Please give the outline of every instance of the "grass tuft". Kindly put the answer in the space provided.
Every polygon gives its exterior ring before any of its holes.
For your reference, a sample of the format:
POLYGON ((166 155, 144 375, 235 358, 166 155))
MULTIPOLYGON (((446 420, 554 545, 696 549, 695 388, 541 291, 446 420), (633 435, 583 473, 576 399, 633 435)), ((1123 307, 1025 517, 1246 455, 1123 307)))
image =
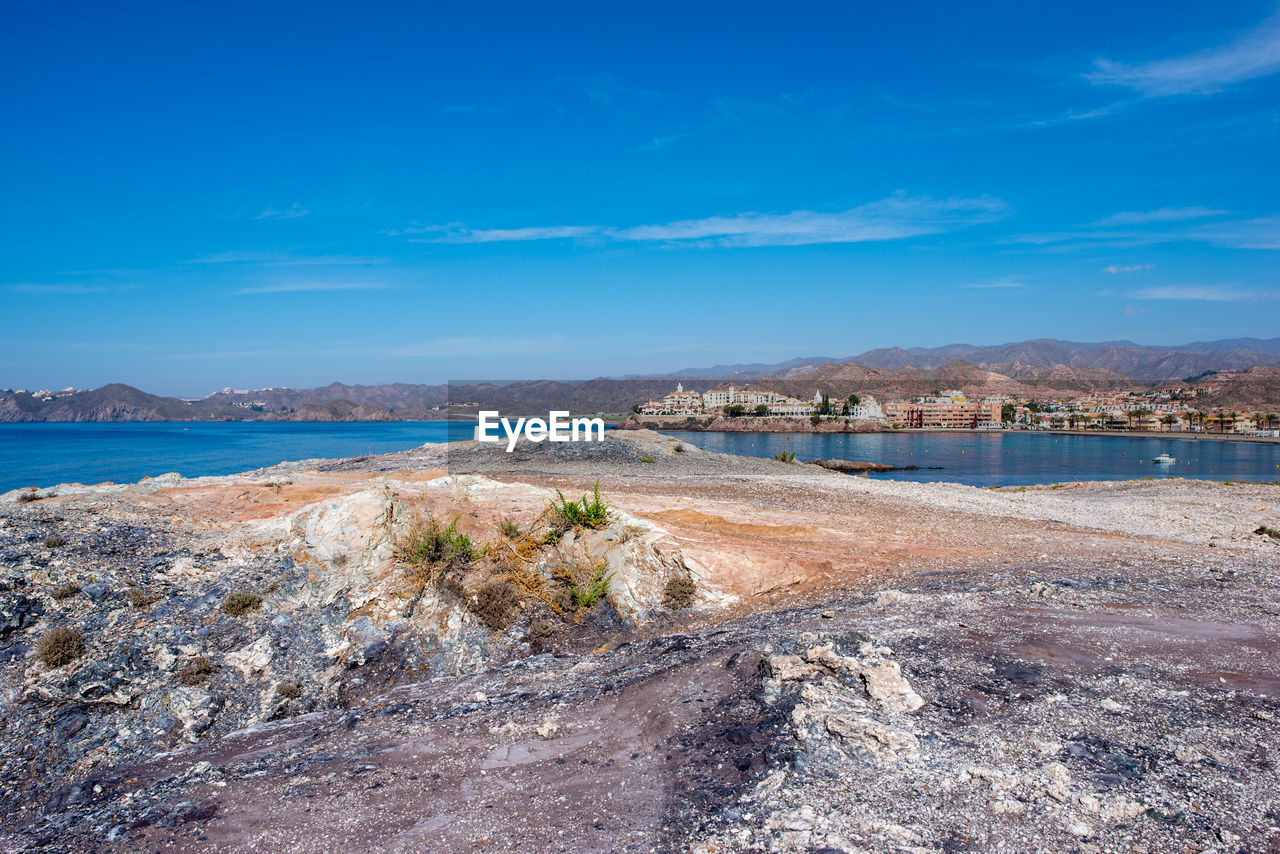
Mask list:
POLYGON ((200 684, 206 679, 217 671, 217 665, 208 656, 197 656, 178 672, 178 679, 185 685, 193 686, 200 684))
POLYGON ((513 521, 509 519, 504 519, 498 525, 498 529, 501 534, 508 539, 515 540, 519 538, 521 534, 519 526, 513 521))
POLYGON ((639 461, 642 463, 646 463, 651 464, 657 461, 652 457, 647 455, 640 457, 639 461))
POLYGON ((51 549, 58 548, 66 544, 65 538, 60 535, 54 535, 45 538, 43 542, 44 546, 51 549))
POLYGON ((281 696, 288 699, 296 699, 302 696, 302 689, 300 684, 296 682, 281 682, 276 684, 276 693, 281 696))
POLYGON ((1273 539, 1280 540, 1280 530, 1263 525, 1262 525, 1255 529, 1253 533, 1259 535, 1267 536, 1273 539))
POLYGON ((34 491, 25 492, 18 496, 17 503, 22 504, 35 502, 40 500, 43 498, 38 493, 34 491))
POLYGON ((149 594, 135 586, 130 586, 126 595, 132 607, 141 609, 149 606, 160 600, 161 596, 149 594))
POLYGON ((71 597, 81 592, 81 585, 74 583, 66 583, 53 590, 51 594, 54 599, 60 601, 71 597))
POLYGON ((481 553, 467 534, 457 531, 459 515, 447 526, 442 527, 433 517, 416 523, 396 548, 395 555, 399 560, 409 565, 412 574, 423 583, 436 582, 445 571, 452 569, 464 569, 481 553))
POLYGON ((603 563, 597 570, 589 584, 582 588, 576 586, 571 589, 571 596, 573 604, 578 608, 587 609, 595 605, 607 592, 612 575, 605 576, 605 567, 603 563))
POLYGON ((262 605, 262 596, 246 592, 232 592, 224 601, 222 605, 223 612, 233 617, 239 617, 260 609, 262 605))
POLYGON ((51 668, 64 666, 80 658, 84 653, 85 646, 82 633, 73 627, 58 626, 45 633, 38 642, 36 656, 40 662, 51 668))
POLYGON ((668 608, 674 610, 688 607, 692 603, 696 588, 691 578, 683 575, 675 575, 666 583, 664 590, 664 599, 668 608))

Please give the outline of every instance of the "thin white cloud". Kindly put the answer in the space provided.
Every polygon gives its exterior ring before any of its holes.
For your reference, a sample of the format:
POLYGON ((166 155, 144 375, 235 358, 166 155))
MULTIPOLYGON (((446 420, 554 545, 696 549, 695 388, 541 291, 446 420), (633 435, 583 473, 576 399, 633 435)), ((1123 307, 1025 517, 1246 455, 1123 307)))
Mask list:
POLYGON ((1017 277, 1011 276, 988 282, 967 284, 963 286, 972 289, 1014 289, 1027 287, 1027 285, 1017 277))
POLYGON ((1227 222, 1201 226, 1193 230, 1189 236, 1195 239, 1236 248, 1280 250, 1280 214, 1246 220, 1227 222))
POLYGON ((410 228, 397 233, 422 235, 417 240, 441 243, 476 243, 566 239, 590 239, 619 242, 684 243, 729 247, 789 246, 891 240, 931 234, 998 220, 1011 211, 1004 201, 990 197, 937 199, 899 194, 840 212, 828 213, 800 210, 782 214, 748 213, 617 228, 601 226, 543 226, 508 229, 475 229, 456 224, 410 228))
POLYGON ((202 264, 238 264, 268 266, 340 266, 371 265, 385 263, 386 258, 377 256, 341 255, 343 254, 309 256, 299 255, 285 251, 227 251, 193 259, 185 263, 202 264))
POLYGON ((1133 298, 1144 300, 1169 300, 1223 302, 1246 302, 1269 298, 1271 293, 1265 291, 1241 289, 1229 286, 1157 286, 1136 291, 1129 295, 1133 298))
POLYGON ((1146 264, 1124 265, 1117 265, 1113 264, 1103 268, 1103 272, 1110 274, 1120 274, 1136 272, 1154 269, 1156 265, 1151 262, 1146 264))
POLYGON ((338 282, 289 282, 242 288, 231 291, 231 295, 247 295, 291 293, 388 289, 387 285, 376 283, 338 282))
POLYGON ((1237 249, 1280 250, 1280 215, 1270 215, 1246 220, 1232 220, 1200 225, 1158 229, 1148 229, 1138 226, 1125 229, 1102 229, 1023 234, 1002 238, 999 242, 1005 244, 1028 244, 1042 246, 1058 246, 1063 249, 1135 247, 1166 243, 1185 242, 1207 243, 1237 249))
POLYGON ((310 212, 295 202, 288 209, 280 210, 269 208, 262 211, 252 218, 256 220, 283 220, 296 218, 305 216, 310 212))
POLYGON ((68 296, 94 294, 123 291, 134 289, 135 285, 92 285, 68 283, 64 284, 56 283, 17 283, 3 286, 7 291, 35 296, 47 295, 52 296, 68 296))
POLYGON ((1184 221, 1229 214, 1229 211, 1198 206, 1176 208, 1168 207, 1147 211, 1127 211, 1116 213, 1092 224, 1095 226, 1102 227, 1184 221))
POLYGON ((1227 44, 1182 56, 1142 63, 1128 64, 1101 58, 1094 62, 1095 70, 1083 76, 1093 83, 1118 85, 1132 88, 1148 98, 1181 94, 1208 94, 1220 91, 1231 84, 1280 72, 1280 13, 1227 44))

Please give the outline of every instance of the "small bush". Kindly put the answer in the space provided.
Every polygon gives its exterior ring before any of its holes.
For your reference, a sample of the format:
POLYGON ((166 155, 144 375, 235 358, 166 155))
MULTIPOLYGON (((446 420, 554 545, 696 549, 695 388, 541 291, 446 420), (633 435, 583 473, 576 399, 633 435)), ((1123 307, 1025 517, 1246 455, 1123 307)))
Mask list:
POLYGON ((218 670, 217 665, 208 656, 197 656, 178 672, 178 680, 186 685, 198 685, 218 670))
POLYGON ((246 592, 232 592, 224 601, 222 605, 223 612, 233 617, 238 617, 260 609, 262 604, 262 596, 246 592))
POLYGON ((80 585, 73 583, 67 583, 53 590, 51 594, 54 599, 61 601, 77 594, 81 591, 80 585))
POLYGON ((35 502, 41 500, 42 496, 34 491, 26 492, 18 496, 17 501, 19 504, 23 504, 35 502))
POLYGON ((794 463, 796 457, 796 453, 785 450, 775 454, 773 459, 786 463, 794 463))
POLYGON ((61 626, 52 629, 44 634, 38 642, 36 656, 39 661, 51 668, 64 666, 81 657, 84 652, 83 636, 79 630, 69 627, 61 626))
POLYGON ((641 457, 639 461, 642 463, 646 463, 651 464, 657 462, 654 458, 646 455, 641 457))
POLYGON ((603 564, 597 571, 591 583, 584 589, 572 588, 572 600, 574 605, 580 608, 590 608, 607 593, 612 575, 606 577, 603 564))
POLYGON ((600 529, 608 524, 608 505, 603 502, 600 496, 599 485, 597 480, 590 498, 586 495, 575 501, 569 501, 558 489, 559 503, 551 502, 553 527, 566 531, 579 526, 592 529, 600 529))
POLYGON ((302 688, 297 682, 281 682, 276 684, 276 690, 277 694, 288 699, 296 699, 302 696, 302 688))
POLYGON ((1263 525, 1254 531, 1255 534, 1267 536, 1280 541, 1280 530, 1279 530, 1263 525))
POLYGON ((541 542, 545 545, 554 545, 562 539, 564 531, 554 528, 550 529, 544 534, 541 542))
POLYGON ((533 654, 540 654, 550 650, 559 631, 556 621, 544 618, 533 621, 529 627, 527 641, 533 654))
POLYGON ((54 535, 45 538, 43 542, 45 547, 50 549, 62 547, 66 542, 65 538, 59 535, 54 535))
POLYGON ((664 597, 666 605, 672 610, 686 608, 692 603, 696 588, 691 578, 681 575, 675 575, 666 583, 664 590, 664 597))
POLYGON ((130 586, 126 596, 132 607, 137 608, 144 608, 149 606, 160 600, 161 596, 148 594, 136 586, 130 586))
POLYGON ((520 536, 521 532, 519 527, 516 523, 509 519, 504 519, 498 525, 498 529, 501 534, 508 539, 515 540, 520 536))
POLYGON ((685 448, 683 444, 678 443, 673 447, 673 452, 677 453, 681 453, 685 452, 685 448))
POLYGON ((477 556, 478 552, 469 536, 457 530, 459 515, 447 527, 441 527, 435 519, 431 518, 414 526, 396 548, 396 557, 410 566, 422 582, 436 581, 444 570, 465 568, 477 556))
POLYGON ((489 628, 495 631, 501 631, 509 626, 512 615, 519 605, 519 594, 514 584, 504 579, 493 579, 483 584, 477 592, 473 610, 482 622, 489 628))

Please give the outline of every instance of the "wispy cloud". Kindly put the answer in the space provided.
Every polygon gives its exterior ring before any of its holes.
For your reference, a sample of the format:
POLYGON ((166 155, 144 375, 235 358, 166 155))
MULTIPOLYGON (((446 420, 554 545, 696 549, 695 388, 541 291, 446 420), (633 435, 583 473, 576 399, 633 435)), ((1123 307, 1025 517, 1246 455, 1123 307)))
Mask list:
POLYGON ((1280 214, 1264 217, 1200 226, 1189 233, 1192 238, 1235 248, 1280 250, 1280 214))
POLYGON ((1093 226, 1104 227, 1185 221, 1202 218, 1225 215, 1230 211, 1198 206, 1189 207, 1168 207, 1147 211, 1127 211, 1116 213, 1094 223, 1093 226))
POLYGON ((1130 305, 1126 305, 1123 310, 1123 314, 1126 316, 1139 316, 1148 313, 1148 309, 1144 307, 1142 308, 1130 305))
POLYGON ((1223 302, 1247 302, 1270 298, 1271 294, 1266 291, 1242 289, 1230 286, 1157 286, 1136 291, 1129 295, 1133 298, 1147 300, 1169 300, 1223 302))
POLYGON ((844 211, 829 213, 801 210, 781 214, 747 213, 627 227, 587 226, 541 226, 507 229, 476 229, 457 224, 413 227, 397 233, 421 235, 416 240, 440 243, 478 243, 566 239, 588 239, 619 242, 686 243, 731 247, 789 246, 891 240, 931 234, 998 220, 1011 211, 1004 201, 990 197, 937 199, 900 193, 844 211))
MULTIPOLYGON (((1003 238, 999 242, 1006 244, 1027 244, 1039 246, 1057 246, 1064 249, 1135 247, 1166 243, 1185 242, 1207 243, 1235 249, 1280 250, 1280 214, 1256 218, 1228 220, 1214 223, 1178 227, 1148 228, 1144 226, 1162 224, 1156 222, 1142 223, 1126 228, 1101 228, 1091 226, 1081 230, 1022 234, 1003 238)), ((1164 222, 1164 226, 1172 226, 1173 222, 1164 222)))
POLYGON ((70 283, 16 283, 3 286, 7 291, 35 296, 47 295, 52 296, 66 296, 95 294, 131 290, 135 285, 94 285, 70 283))
POLYGON ((1102 271, 1109 274, 1120 274, 1136 272, 1154 269, 1156 265, 1152 263, 1145 264, 1125 265, 1111 265, 1104 267, 1102 271))
POLYGON ((309 211, 295 202, 288 208, 284 210, 279 210, 272 208, 266 209, 255 215, 252 219, 259 220, 281 220, 297 218, 308 215, 309 211))
POLYGON ((987 282, 967 284, 963 287, 973 289, 1014 289, 1027 287, 1026 283, 1021 281, 1019 277, 1011 276, 987 282))
POLYGON ((308 256, 295 254, 287 251, 241 251, 237 250, 218 253, 193 259, 185 263, 202 264, 236 264, 270 266, 330 266, 371 265, 385 263, 386 258, 377 256, 345 255, 341 254, 308 256))
POLYGON ((1181 94, 1207 94, 1217 92, 1231 84, 1275 73, 1280 70, 1280 14, 1276 14, 1253 30, 1243 34, 1229 43, 1183 56, 1141 63, 1128 64, 1101 58, 1095 61, 1093 71, 1083 76, 1094 84, 1112 84, 1132 88, 1148 98, 1181 94))
POLYGON ((379 283, 343 282, 289 282, 242 288, 230 291, 231 295, 247 295, 291 293, 387 289, 391 286, 379 283))

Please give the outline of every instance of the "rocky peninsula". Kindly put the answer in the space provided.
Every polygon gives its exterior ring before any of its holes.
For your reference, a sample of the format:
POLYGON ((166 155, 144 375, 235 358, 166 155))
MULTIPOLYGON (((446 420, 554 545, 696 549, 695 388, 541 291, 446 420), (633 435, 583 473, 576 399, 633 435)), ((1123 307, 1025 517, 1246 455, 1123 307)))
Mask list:
POLYGON ((308 460, 229 477, 151 479, 128 485, 59 485, 0 496, 1 839, 7 850, 100 851, 723 851, 1266 850, 1280 843, 1275 757, 1280 754, 1280 540, 1256 531, 1280 529, 1280 486, 1166 480, 1000 489, 869 480, 814 466, 712 454, 665 435, 612 431, 603 443, 496 448, 464 442, 347 460, 308 460))

